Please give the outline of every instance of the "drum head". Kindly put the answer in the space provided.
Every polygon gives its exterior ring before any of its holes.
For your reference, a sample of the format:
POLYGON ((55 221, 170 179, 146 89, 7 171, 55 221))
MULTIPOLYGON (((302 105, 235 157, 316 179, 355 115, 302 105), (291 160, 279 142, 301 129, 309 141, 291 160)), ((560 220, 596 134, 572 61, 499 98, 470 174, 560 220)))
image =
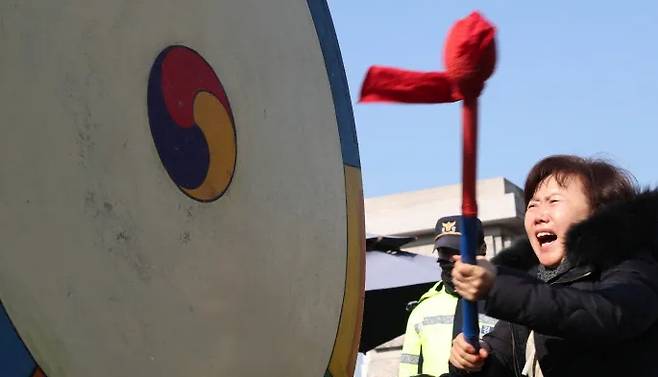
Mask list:
POLYGON ((134 376, 292 376, 351 375, 359 333, 363 291, 363 216, 361 182, 354 126, 341 60, 326 3, 319 1, 210 1, 206 0, 113 2, 75 0, 35 4, 7 2, 1 5, 0 44, 5 52, 0 59, 1 160, 0 165, 0 221, 3 246, 0 255, 0 298, 6 312, 0 310, 0 338, 17 351, 0 356, 0 375, 25 377, 45 372, 49 377, 134 376))

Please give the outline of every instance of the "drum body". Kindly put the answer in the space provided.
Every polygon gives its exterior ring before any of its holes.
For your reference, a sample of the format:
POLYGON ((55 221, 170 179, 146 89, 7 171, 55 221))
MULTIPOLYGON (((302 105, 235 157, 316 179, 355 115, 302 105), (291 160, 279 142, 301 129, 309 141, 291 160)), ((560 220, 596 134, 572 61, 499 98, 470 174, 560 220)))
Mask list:
POLYGON ((323 1, 185 0, 116 2, 71 0, 62 2, 5 2, 0 5, 0 115, 0 231, 3 241, 0 263, 0 338, 13 351, 0 356, 0 375, 22 377, 45 374, 51 377, 132 376, 346 376, 352 373, 360 326, 363 291, 363 203, 357 143, 344 72, 327 5, 323 1))

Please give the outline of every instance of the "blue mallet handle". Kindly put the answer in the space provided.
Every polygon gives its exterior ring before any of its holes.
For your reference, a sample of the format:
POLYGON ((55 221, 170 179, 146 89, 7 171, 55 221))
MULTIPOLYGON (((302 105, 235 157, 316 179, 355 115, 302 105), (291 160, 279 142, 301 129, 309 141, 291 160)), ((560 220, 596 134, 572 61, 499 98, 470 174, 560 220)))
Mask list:
MULTIPOLYGON (((469 343, 477 349, 479 349, 479 334, 478 313, 477 302, 465 300, 463 300, 462 310, 463 320, 463 326, 462 330, 465 338, 469 343)), ((464 263, 476 264, 476 236, 475 232, 476 226, 475 218, 463 216, 463 226, 462 235, 460 240, 461 248, 461 258, 464 263)))

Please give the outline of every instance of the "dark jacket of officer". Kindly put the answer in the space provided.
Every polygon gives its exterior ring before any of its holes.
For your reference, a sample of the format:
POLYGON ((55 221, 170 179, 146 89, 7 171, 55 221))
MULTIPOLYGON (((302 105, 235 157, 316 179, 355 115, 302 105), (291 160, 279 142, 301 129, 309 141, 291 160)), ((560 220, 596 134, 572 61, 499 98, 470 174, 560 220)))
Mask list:
POLYGON ((534 330, 536 358, 545 377, 568 376, 658 376, 658 191, 641 193, 633 200, 604 207, 588 219, 572 227, 568 233, 566 246, 568 262, 574 267, 546 282, 536 279, 538 262, 527 240, 517 243, 497 256, 494 261, 498 266, 498 274, 486 304, 486 314, 501 320, 484 339, 493 348, 482 371, 469 375, 490 376, 520 376, 525 364, 526 344, 530 331, 534 330))

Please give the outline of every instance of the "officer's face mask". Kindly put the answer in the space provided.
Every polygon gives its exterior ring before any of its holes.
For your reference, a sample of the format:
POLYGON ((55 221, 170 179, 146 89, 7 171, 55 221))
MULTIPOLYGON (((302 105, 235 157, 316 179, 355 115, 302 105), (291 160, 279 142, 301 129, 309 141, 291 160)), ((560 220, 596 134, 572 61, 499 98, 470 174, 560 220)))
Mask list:
POLYGON ((441 270, 441 279, 449 293, 454 293, 454 285, 453 285, 451 273, 455 263, 450 260, 443 259, 439 259, 438 262, 440 266, 441 270))

